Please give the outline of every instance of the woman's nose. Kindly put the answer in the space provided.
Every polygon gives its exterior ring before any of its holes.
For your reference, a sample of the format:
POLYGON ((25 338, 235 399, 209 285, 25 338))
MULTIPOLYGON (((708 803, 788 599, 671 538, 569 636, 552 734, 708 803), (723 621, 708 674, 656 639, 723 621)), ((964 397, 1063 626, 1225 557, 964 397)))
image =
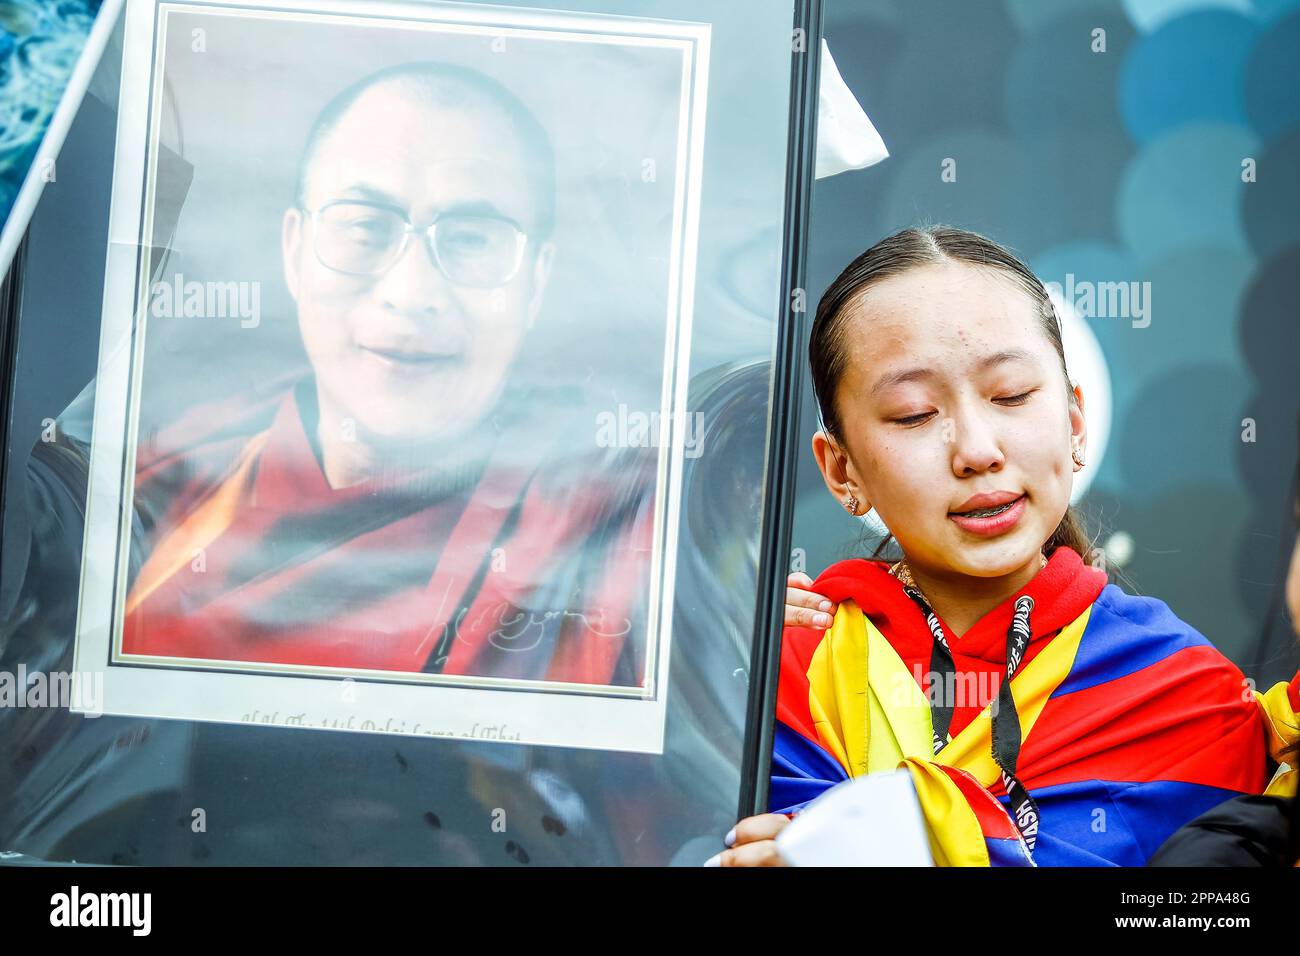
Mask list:
POLYGON ((945 438, 952 441, 951 461, 954 472, 959 478, 988 471, 997 472, 1005 463, 996 430, 978 414, 971 414, 945 420, 945 438))

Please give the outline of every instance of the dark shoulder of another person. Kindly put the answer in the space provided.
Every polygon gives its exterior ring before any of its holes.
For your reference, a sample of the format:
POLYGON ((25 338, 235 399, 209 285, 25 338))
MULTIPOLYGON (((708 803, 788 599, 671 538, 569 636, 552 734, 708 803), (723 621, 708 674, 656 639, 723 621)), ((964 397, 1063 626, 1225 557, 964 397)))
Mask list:
POLYGON ((1295 798, 1258 795, 1246 795, 1229 800, 1200 815, 1173 833, 1148 861, 1148 866, 1286 867, 1293 864, 1291 836, 1294 816, 1293 805, 1295 798))

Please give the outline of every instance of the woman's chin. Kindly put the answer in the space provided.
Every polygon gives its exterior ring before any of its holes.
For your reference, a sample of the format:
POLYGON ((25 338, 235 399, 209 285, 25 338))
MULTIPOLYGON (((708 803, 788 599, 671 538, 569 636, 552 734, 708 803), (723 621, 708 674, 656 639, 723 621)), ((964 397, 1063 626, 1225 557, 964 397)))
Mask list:
MULTIPOLYGON (((1032 545, 1009 547, 1009 543, 995 546, 991 543, 983 548, 955 547, 951 562, 955 570, 972 577, 989 578, 1005 577, 1019 572, 1036 560, 1041 553, 1041 549, 1032 545)), ((1033 564, 1033 570, 1037 571, 1039 565, 1033 564)))

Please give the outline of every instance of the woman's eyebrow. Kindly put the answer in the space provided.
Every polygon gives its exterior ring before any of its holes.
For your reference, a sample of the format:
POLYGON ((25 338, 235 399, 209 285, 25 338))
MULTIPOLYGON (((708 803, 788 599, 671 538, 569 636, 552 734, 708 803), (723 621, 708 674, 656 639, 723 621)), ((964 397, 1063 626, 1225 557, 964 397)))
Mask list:
POLYGON ((926 368, 914 368, 908 370, 891 373, 883 376, 873 385, 871 391, 873 395, 888 387, 905 382, 934 377, 934 371, 926 368))
MULTIPOLYGON (((871 391, 873 395, 888 387, 905 382, 931 378, 936 374, 932 369, 918 367, 884 375, 873 385, 871 391)), ((1036 366, 1037 362, 1031 353, 1023 349, 1017 348, 997 352, 983 358, 976 365, 976 371, 983 371, 994 366, 1010 362, 1021 362, 1036 366)))
POLYGON ((1001 351, 985 357, 977 363, 977 370, 983 371, 991 367, 1009 362, 1021 362, 1037 366, 1034 356, 1025 349, 1016 348, 1001 351))

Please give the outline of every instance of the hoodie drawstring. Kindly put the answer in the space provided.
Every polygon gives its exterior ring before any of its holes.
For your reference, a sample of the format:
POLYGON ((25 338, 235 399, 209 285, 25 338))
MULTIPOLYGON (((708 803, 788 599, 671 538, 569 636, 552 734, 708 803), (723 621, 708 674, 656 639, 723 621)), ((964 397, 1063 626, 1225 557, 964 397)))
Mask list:
MULTIPOLYGON (((1013 616, 1006 640, 1006 666, 996 699, 990 706, 992 718, 992 754, 1001 772, 1001 779, 1010 799, 1011 817, 1031 854, 1034 850, 1041 817, 1036 803, 1015 775, 1022 741, 1020 724, 1011 689, 1011 681, 1021 664, 1032 633, 1030 621, 1034 600, 1029 595, 1023 595, 1015 601, 1013 616)), ((931 702, 934 754, 938 754, 951 739, 950 728, 956 702, 948 699, 947 687, 956 687, 956 668, 942 624, 921 593, 914 586, 904 585, 905 593, 920 607, 934 640, 931 659, 931 680, 939 682, 942 691, 936 704, 932 685, 927 695, 931 702)))

